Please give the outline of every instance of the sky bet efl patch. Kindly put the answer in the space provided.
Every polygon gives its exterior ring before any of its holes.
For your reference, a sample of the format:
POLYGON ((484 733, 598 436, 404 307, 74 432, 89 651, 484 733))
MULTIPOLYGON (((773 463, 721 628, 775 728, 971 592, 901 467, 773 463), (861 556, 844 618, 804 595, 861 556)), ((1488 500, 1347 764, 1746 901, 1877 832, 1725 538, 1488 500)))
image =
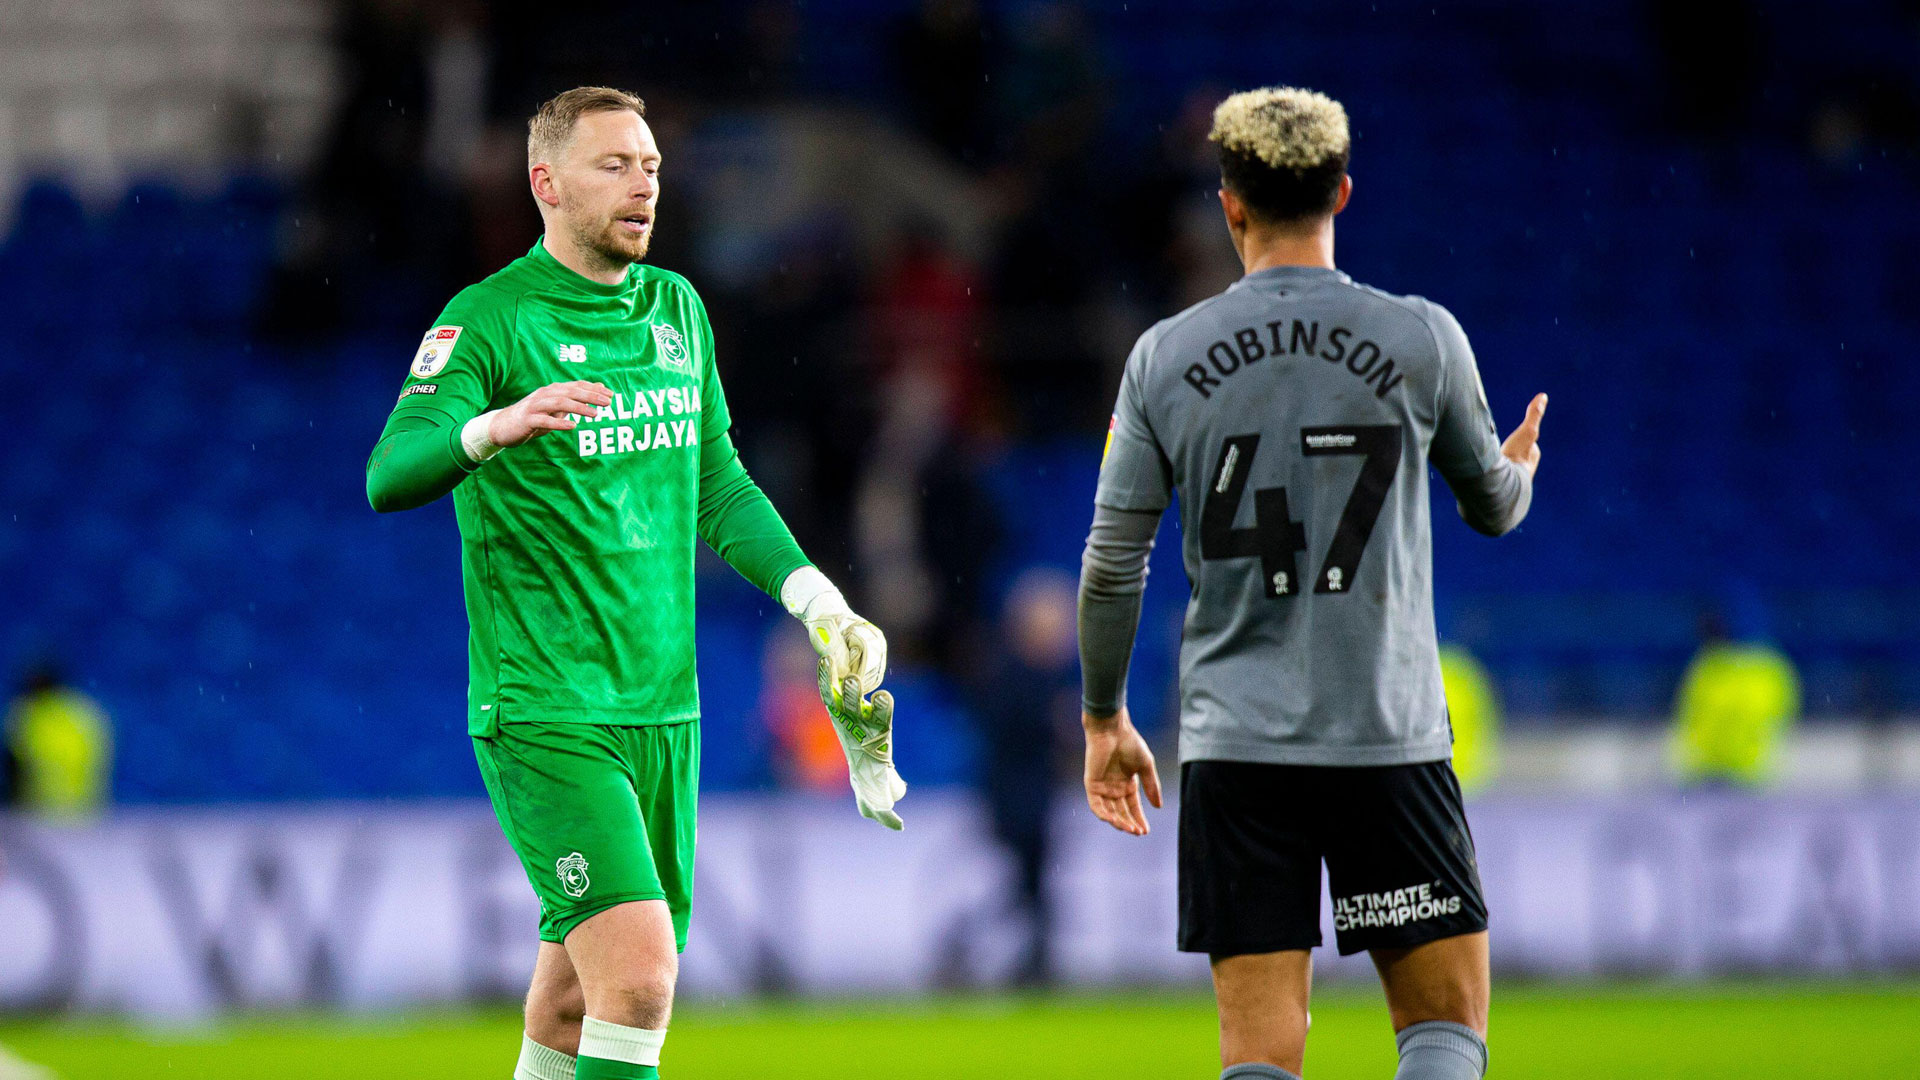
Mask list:
POLYGON ((430 378, 441 372, 448 361, 463 329, 459 326, 438 326, 429 330, 424 337, 411 367, 411 374, 420 378, 430 378))

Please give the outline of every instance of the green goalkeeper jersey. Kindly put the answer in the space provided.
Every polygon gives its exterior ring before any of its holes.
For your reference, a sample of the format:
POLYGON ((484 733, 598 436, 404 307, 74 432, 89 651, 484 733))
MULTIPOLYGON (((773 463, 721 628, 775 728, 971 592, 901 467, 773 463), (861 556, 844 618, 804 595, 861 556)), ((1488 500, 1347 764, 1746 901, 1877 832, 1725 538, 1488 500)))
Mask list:
POLYGON ((514 721, 641 725, 673 723, 697 718, 694 561, 696 529, 740 570, 769 592, 806 560, 731 453, 728 411, 715 367, 712 332, 702 303, 684 277, 637 263, 621 284, 603 285, 573 273, 537 242, 528 254, 455 297, 423 339, 369 469, 371 492, 396 434, 429 438, 443 471, 449 456, 468 476, 453 472, 470 640, 469 729, 477 735, 514 721), (460 447, 460 425, 483 412, 515 403, 543 385, 577 379, 601 382, 615 401, 572 431, 551 432, 475 466, 460 447), (716 476, 726 479, 724 500, 715 496, 716 476))

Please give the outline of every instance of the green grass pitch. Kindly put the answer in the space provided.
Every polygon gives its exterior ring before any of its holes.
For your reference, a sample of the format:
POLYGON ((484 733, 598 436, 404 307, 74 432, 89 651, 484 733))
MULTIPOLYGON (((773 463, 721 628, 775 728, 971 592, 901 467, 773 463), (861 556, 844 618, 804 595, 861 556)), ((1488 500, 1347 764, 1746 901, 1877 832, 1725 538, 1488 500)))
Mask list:
MULTIPOLYGON (((689 1005, 677 1015, 663 1065, 670 1080, 877 1078, 1043 1078, 1047 1080, 1160 1080, 1217 1077, 1211 1002, 1206 996, 973 997, 810 1004, 689 1005)), ((1491 1076, 1713 1080, 1784 1074, 1804 1079, 1920 1078, 1920 984, 1788 984, 1694 987, 1500 987, 1495 999, 1491 1076)), ((366 1020, 315 1017, 251 1019, 196 1032, 155 1031, 114 1023, 15 1021, 0 1023, 0 1042, 22 1057, 52 1067, 65 1080, 150 1080, 154 1078, 314 1080, 507 1080, 518 1045, 518 1019, 508 1011, 366 1020)), ((1305 1072, 1309 1080, 1383 1079, 1394 1071, 1393 1045, 1378 991, 1342 988, 1317 998, 1305 1072)))

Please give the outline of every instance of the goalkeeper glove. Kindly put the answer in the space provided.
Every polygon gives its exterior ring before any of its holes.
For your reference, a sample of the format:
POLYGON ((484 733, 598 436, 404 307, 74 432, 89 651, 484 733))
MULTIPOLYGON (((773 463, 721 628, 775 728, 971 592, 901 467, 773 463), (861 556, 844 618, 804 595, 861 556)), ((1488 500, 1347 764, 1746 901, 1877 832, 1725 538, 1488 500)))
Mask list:
POLYGON ((780 589, 782 605, 805 625, 810 643, 820 658, 819 677, 820 693, 848 761, 850 781, 861 814, 891 829, 902 829, 902 820, 892 808, 908 787, 894 768, 892 750, 893 699, 880 686, 886 667, 886 641, 877 627, 852 612, 839 591, 818 569, 808 566, 794 571, 780 589))

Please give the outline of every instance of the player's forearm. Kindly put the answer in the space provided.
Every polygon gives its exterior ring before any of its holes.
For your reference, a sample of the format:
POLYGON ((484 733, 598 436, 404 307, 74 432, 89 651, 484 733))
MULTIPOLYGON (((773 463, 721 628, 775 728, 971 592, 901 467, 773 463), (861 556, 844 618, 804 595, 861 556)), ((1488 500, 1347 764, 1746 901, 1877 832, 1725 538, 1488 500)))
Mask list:
POLYGON ((755 586, 777 598, 780 585, 793 570, 810 564, 775 508, 745 469, 726 435, 703 444, 701 481, 696 524, 700 536, 718 555, 755 586))
POLYGON ((1475 530, 1487 536, 1501 536, 1519 525, 1531 507, 1532 474, 1518 463, 1502 457, 1493 469, 1477 476, 1458 478, 1448 477, 1448 483, 1455 496, 1460 516, 1475 530))
POLYGON ((385 433, 367 462, 367 493, 372 508, 383 513, 410 509, 425 505, 455 489, 477 466, 460 444, 461 427, 449 418, 446 422, 424 415, 400 417, 390 421, 385 433))
POLYGON ((1149 559, 1160 514, 1097 506, 1083 558, 1078 607, 1079 642, 1083 680, 1083 710, 1092 716, 1103 717, 1116 713, 1125 703, 1125 682, 1140 614, 1149 559))

